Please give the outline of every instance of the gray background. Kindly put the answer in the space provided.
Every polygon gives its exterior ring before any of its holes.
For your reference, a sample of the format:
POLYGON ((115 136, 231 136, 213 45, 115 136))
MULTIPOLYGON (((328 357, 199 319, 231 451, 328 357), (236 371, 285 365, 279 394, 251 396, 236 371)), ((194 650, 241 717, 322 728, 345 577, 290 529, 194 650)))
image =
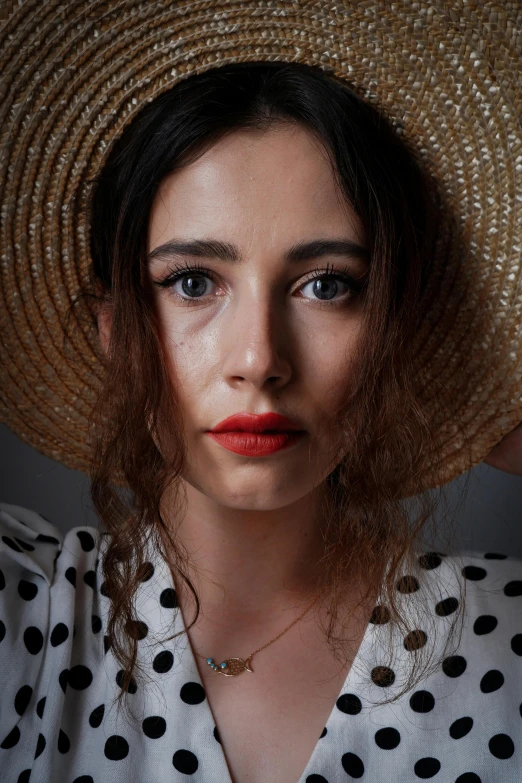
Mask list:
MULTIPOLYGON (((447 518, 454 533, 454 541, 462 551, 473 550, 480 552, 494 551, 522 558, 522 477, 511 475, 482 463, 448 484, 448 499, 447 518)), ((0 425, 0 501, 27 507, 43 514, 62 531, 81 525, 98 525, 89 496, 89 480, 86 475, 69 469, 29 447, 4 425, 0 425)), ((436 519, 441 532, 431 539, 443 550, 448 527, 441 514, 436 519)))

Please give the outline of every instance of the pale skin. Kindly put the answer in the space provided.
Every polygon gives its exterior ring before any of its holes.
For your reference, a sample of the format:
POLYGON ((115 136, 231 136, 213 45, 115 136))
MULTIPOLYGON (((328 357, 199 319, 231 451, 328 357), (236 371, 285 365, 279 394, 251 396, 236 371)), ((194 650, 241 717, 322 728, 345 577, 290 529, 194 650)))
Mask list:
MULTIPOLYGON (((172 239, 214 239, 235 244, 245 261, 236 265, 213 258, 161 258, 150 263, 151 280, 161 279, 178 262, 198 261, 215 273, 218 283, 204 277, 205 294, 190 305, 176 299, 172 289, 154 288, 163 338, 182 405, 189 451, 185 485, 189 506, 177 533, 194 557, 200 572, 196 580, 202 607, 209 617, 216 609, 221 635, 242 628, 238 647, 270 638, 299 614, 313 595, 313 570, 319 548, 320 522, 312 501, 320 497, 323 481, 334 466, 335 425, 330 420, 342 393, 339 358, 351 354, 360 332, 361 308, 345 284, 338 280, 337 307, 324 306, 313 292, 312 270, 329 264, 336 271, 347 265, 354 276, 362 275, 368 267, 359 259, 331 255, 296 263, 282 262, 283 253, 296 243, 321 238, 342 238, 365 244, 358 220, 338 195, 327 158, 305 131, 292 126, 264 133, 236 132, 215 145, 194 163, 166 177, 159 190, 150 215, 149 251, 172 239), (242 411, 276 411, 296 420, 309 434, 297 447, 262 458, 243 457, 226 450, 203 434, 229 415, 242 411)), ((109 336, 109 322, 100 318, 100 334, 109 336)), ((173 289, 188 300, 179 279, 173 289)))
MULTIPOLYGON (((183 285, 191 273, 167 288, 152 286, 171 377, 182 406, 188 453, 184 486, 188 502, 183 520, 170 518, 168 492, 164 499, 165 513, 195 562, 192 578, 201 602, 201 617, 189 633, 193 650, 217 660, 234 655, 245 657, 286 628, 313 600, 321 538, 320 500, 326 476, 336 465, 335 411, 342 397, 344 376, 339 360, 352 354, 361 334, 361 302, 337 276, 336 307, 323 304, 314 288, 313 270, 329 266, 330 277, 347 266, 355 278, 368 271, 364 260, 333 255, 296 262, 285 261, 285 253, 295 244, 320 239, 345 239, 366 246, 359 221, 337 192, 330 164, 317 142, 301 127, 285 126, 262 132, 237 131, 217 143, 197 161, 167 177, 160 185, 149 219, 149 252, 172 240, 213 239, 235 245, 243 262, 233 263, 213 258, 157 258, 150 263, 150 280, 159 281, 178 264, 198 263, 213 272, 214 280, 198 272, 202 296, 190 295, 183 285), (225 449, 204 434, 224 418, 241 411, 281 413, 297 421, 308 435, 294 447, 262 458, 240 456, 225 449)), ((256 783, 270 779, 293 783, 301 776, 351 665, 351 659, 340 669, 327 648, 317 620, 326 618, 327 605, 320 606, 254 658, 255 673, 229 679, 210 671, 203 660, 196 660, 216 720, 233 783, 256 783)), ((491 452, 489 465, 522 474, 522 433, 518 427, 511 440, 507 437, 491 452)), ((356 611, 350 625, 356 653, 373 607, 373 599, 356 611)), ((102 310, 99 317, 100 342, 106 351, 110 335, 110 310, 102 310)), ((190 595, 177 585, 185 622, 194 615, 190 595)), ((349 615, 357 589, 355 584, 346 602, 349 615)))

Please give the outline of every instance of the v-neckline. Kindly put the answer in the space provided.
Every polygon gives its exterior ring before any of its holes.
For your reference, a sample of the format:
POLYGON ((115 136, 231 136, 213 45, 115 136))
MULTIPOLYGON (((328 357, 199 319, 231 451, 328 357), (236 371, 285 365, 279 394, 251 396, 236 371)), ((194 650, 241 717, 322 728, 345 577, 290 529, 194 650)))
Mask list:
MULTIPOLYGON (((364 681, 359 677, 358 670, 362 661, 367 661, 371 639, 374 633, 380 627, 369 621, 365 627, 363 636, 350 667, 324 726, 328 733, 339 712, 337 706, 339 698, 345 693, 354 692, 357 688, 357 684, 364 685, 364 681)), ((177 621, 180 627, 176 631, 183 630, 186 640, 186 645, 183 650, 181 660, 184 673, 189 676, 202 687, 205 694, 204 704, 201 705, 205 713, 202 719, 207 727, 206 734, 211 737, 215 727, 219 731, 197 664, 185 624, 181 608, 178 608, 177 621)), ((305 783, 307 777, 312 773, 312 769, 315 759, 320 749, 321 735, 317 739, 302 773, 295 783, 305 783)), ((219 747, 218 754, 219 754, 224 777, 220 778, 213 771, 213 779, 218 783, 233 783, 232 777, 222 745, 218 741, 219 747)))

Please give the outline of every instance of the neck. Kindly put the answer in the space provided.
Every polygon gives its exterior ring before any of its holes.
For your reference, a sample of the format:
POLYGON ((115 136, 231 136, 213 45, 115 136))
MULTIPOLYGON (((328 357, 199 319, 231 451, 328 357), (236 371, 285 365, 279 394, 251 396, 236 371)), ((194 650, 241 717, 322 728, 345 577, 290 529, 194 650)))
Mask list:
MULTIPOLYGON (((187 510, 182 520, 176 525, 166 513, 169 523, 175 525, 176 536, 189 553, 192 565, 189 574, 200 600, 202 614, 211 622, 213 618, 222 625, 224 616, 231 622, 266 623, 267 617, 283 613, 290 621, 314 601, 319 573, 318 563, 323 546, 320 518, 317 512, 320 507, 320 489, 289 506, 272 510, 253 510, 222 506, 190 485, 186 484, 187 510)), ((176 586, 181 602, 195 604, 192 595, 182 580, 176 586)))

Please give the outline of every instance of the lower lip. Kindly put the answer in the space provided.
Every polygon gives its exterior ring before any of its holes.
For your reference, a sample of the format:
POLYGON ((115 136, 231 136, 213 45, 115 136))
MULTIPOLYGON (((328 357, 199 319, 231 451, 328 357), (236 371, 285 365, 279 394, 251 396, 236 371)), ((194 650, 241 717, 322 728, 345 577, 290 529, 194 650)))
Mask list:
POLYGON ((301 439, 305 433, 301 431, 294 432, 283 432, 275 434, 252 433, 246 432, 226 432, 222 433, 208 432, 206 433, 221 445, 228 450, 244 456, 265 456, 289 447, 293 445, 301 439))

